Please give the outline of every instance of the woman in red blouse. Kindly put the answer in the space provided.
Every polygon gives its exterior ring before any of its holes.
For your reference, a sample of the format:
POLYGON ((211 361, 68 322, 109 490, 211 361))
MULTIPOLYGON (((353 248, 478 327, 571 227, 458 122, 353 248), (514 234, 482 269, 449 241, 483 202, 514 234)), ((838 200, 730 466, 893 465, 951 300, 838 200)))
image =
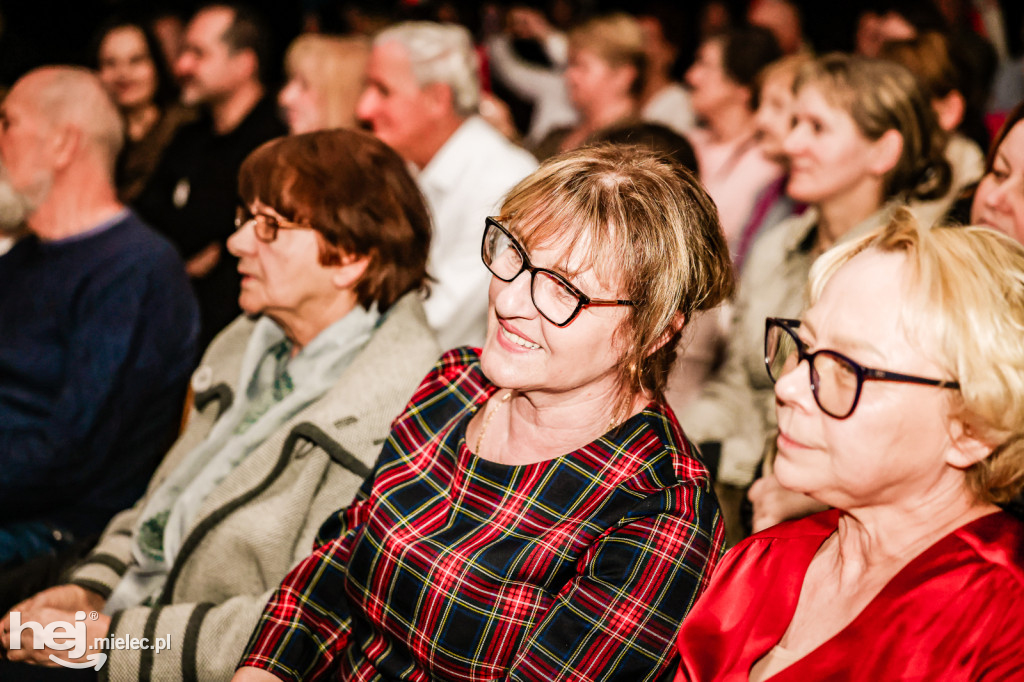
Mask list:
POLYGON ((998 507, 1019 493, 1024 476, 1024 248, 1004 235, 983 227, 923 229, 902 209, 888 226, 822 256, 811 271, 810 306, 801 320, 767 319, 765 360, 774 382, 779 426, 775 475, 784 487, 806 494, 835 509, 765 530, 738 545, 719 565, 711 585, 684 623, 678 643, 682 659, 677 681, 804 682, 811 680, 903 681, 1024 679, 1024 525, 998 507))
POLYGON ((587 147, 549 161, 510 192, 498 217, 482 219, 482 261, 490 271, 488 334, 483 349, 460 348, 444 355, 396 419, 373 472, 354 502, 324 523, 313 553, 288 575, 265 609, 235 680, 281 679, 404 680, 655 680, 672 673, 677 627, 705 585, 722 546, 722 527, 706 469, 696 457, 661 394, 682 328, 693 312, 718 305, 732 287, 729 257, 713 203, 693 176, 677 164, 638 147, 587 147))

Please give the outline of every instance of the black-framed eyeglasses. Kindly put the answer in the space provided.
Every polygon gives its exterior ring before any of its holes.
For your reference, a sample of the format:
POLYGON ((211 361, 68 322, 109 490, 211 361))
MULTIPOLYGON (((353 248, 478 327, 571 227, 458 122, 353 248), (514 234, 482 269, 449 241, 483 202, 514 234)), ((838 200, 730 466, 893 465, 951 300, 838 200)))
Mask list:
POLYGON ((853 413, 857 405, 864 382, 870 380, 911 383, 951 389, 960 389, 959 382, 926 378, 865 367, 836 351, 824 349, 809 353, 806 345, 795 332, 801 324, 800 320, 769 317, 766 321, 765 346, 765 364, 773 384, 783 375, 804 361, 808 362, 812 392, 817 404, 826 414, 837 419, 845 419, 853 413))
POLYGON ((279 229, 313 229, 312 227, 261 213, 254 214, 246 206, 239 204, 236 208, 236 213, 234 223, 236 230, 240 230, 250 222, 254 222, 254 231, 256 238, 265 243, 275 242, 279 229))
POLYGON ((634 305, 633 301, 627 300, 595 299, 585 294, 561 275, 548 269, 535 267, 529 260, 523 246, 513 237, 509 231, 492 217, 487 217, 486 221, 481 254, 484 263, 493 275, 506 282, 514 281, 524 270, 531 274, 531 297, 536 308, 545 318, 557 326, 564 327, 571 323, 583 308, 591 306, 607 306, 634 305))

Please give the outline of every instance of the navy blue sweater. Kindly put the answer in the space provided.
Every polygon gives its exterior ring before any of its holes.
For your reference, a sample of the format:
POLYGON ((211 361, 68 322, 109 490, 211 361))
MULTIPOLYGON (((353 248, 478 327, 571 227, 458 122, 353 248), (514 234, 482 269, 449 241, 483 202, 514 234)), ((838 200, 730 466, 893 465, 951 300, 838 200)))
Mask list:
POLYGON ((181 262, 173 247, 127 210, 109 224, 65 240, 47 243, 28 236, 0 259, 0 525, 17 520, 44 520, 83 536, 99 531, 113 514, 135 502, 175 435, 180 419, 184 390, 197 353, 198 310, 181 262))

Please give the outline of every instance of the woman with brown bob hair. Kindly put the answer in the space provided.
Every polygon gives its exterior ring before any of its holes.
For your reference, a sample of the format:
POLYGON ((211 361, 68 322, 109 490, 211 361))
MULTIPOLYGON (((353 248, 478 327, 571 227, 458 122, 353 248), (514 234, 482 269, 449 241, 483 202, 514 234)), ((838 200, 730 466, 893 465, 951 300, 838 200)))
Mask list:
MULTIPOLYGON (((358 131, 336 130, 275 139, 256 149, 241 166, 237 231, 227 240, 242 275, 240 305, 245 313, 215 338, 194 375, 195 408, 139 503, 111 520, 94 552, 73 572, 68 585, 54 586, 15 608, 27 618, 43 622, 58 608, 73 623, 75 610, 103 612, 89 627, 90 637, 152 637, 154 625, 174 645, 154 657, 142 651, 108 650, 110 679, 228 679, 270 591, 309 550, 321 523, 339 503, 350 499, 370 470, 391 422, 439 353, 420 303, 431 227, 425 203, 400 157, 373 136, 358 131)), ((49 650, 26 647, 9 652, 9 658, 49 664, 49 650)))
POLYGON ((610 145, 581 149, 549 160, 510 192, 498 216, 484 219, 482 258, 491 273, 488 334, 483 349, 459 348, 444 355, 396 420, 373 474, 354 503, 326 521, 313 554, 295 568, 269 602, 236 679, 388 679, 654 680, 671 670, 673 637, 721 552, 722 528, 706 470, 694 453, 661 395, 681 328, 694 312, 716 306, 732 289, 730 261, 714 205, 691 173, 646 149, 610 145))

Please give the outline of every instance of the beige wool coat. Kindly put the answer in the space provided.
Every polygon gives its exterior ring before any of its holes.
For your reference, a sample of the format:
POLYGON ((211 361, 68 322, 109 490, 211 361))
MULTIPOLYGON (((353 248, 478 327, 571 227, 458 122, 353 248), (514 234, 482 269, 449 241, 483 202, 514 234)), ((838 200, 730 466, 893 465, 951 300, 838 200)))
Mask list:
MULTIPOLYGON (((170 637, 170 648, 157 654, 153 651, 108 650, 109 659, 100 672, 100 680, 229 680, 271 592, 297 563, 311 553, 316 531, 331 513, 348 504, 373 465, 393 422, 440 354, 417 294, 408 294, 396 304, 332 390, 290 420, 241 463, 209 496, 185 537, 158 603, 152 607, 135 607, 113 614, 109 637, 170 637)), ((255 323, 243 317, 231 324, 211 345, 193 377, 195 405, 186 428, 152 478, 145 497, 110 521, 93 553, 73 572, 70 582, 108 596, 132 561, 132 534, 149 495, 207 434, 235 395, 242 356, 255 323)))

